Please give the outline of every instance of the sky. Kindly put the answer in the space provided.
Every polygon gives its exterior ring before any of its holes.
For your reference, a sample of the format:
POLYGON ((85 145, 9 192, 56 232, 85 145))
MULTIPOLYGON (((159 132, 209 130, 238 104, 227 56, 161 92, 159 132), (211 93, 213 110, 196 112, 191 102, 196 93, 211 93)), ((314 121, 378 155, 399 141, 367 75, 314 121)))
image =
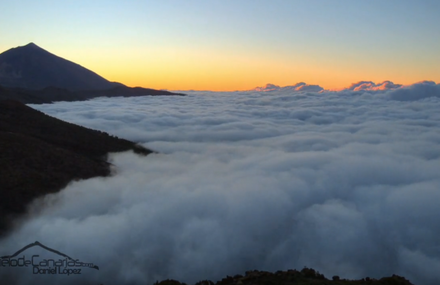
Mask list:
POLYGON ((290 0, 254 0, 212 1, 194 0, 128 1, 102 0, 86 1, 19 0, 15 1, 0 1, 0 51, 32 42, 55 54, 80 64, 108 79, 129 85, 172 90, 247 90, 270 83, 282 86, 303 82, 320 85, 327 89, 343 88, 361 80, 370 80, 378 83, 388 80, 401 84, 410 84, 424 80, 440 81, 440 38, 437 31, 440 26, 440 2, 436 0, 355 0, 312 0, 308 1, 290 0))
MULTIPOLYGON (((29 210, 29 216, 18 221, 12 233, 0 241, 0 256, 9 255, 30 243, 37 241, 81 261, 98 265, 99 271, 85 268, 79 276, 33 275, 30 268, 0 268, 0 278, 9 284, 25 285, 68 284, 153 284, 156 280, 174 279, 190 284, 207 279, 215 281, 251 270, 275 271, 311 267, 330 278, 335 275, 345 278, 380 278, 397 274, 408 279, 414 284, 437 285, 440 278, 440 206, 440 112, 440 84, 424 83, 384 90, 353 90, 314 92, 279 90, 268 92, 188 92, 187 96, 157 96, 104 98, 75 102, 61 102, 31 106, 49 115, 137 142, 158 152, 144 157, 128 152, 108 155, 115 175, 71 182, 64 190, 35 201, 29 210)), ((39 258, 56 258, 43 250, 39 258)), ((28 257, 39 252, 33 249, 23 253, 28 257)))

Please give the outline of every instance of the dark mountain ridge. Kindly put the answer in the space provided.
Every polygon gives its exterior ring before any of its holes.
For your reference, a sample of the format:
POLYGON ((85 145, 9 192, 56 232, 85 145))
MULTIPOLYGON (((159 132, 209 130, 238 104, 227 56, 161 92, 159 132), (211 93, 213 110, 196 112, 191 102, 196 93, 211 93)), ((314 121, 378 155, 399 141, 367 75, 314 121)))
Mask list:
POLYGON ((0 55, 0 85, 8 87, 16 87, 28 89, 41 89, 51 86, 72 90, 108 89, 122 84, 111 82, 91 71, 77 64, 57 56, 39 47, 32 42, 27 45, 10 49, 0 55))
POLYGON ((110 166, 106 161, 106 153, 132 150, 140 154, 146 155, 153 152, 132 142, 112 136, 106 133, 89 129, 56 119, 16 101, 5 100, 0 102, 0 179, 1 183, 0 194, 0 234, 10 227, 11 218, 24 213, 28 204, 36 198, 49 193, 57 192, 67 185, 70 181, 110 175, 110 166))
POLYGON ((38 90, 34 90, 18 88, 9 88, 0 86, 0 100, 15 100, 27 104, 35 104, 52 103, 58 101, 82 101, 98 97, 125 97, 148 96, 157 96, 161 95, 166 96, 170 96, 174 95, 179 96, 183 96, 183 94, 174 93, 166 91, 137 87, 133 88, 125 86, 117 86, 109 89, 95 90, 73 91, 56 87, 48 87, 38 90))
POLYGON ((51 103, 57 101, 80 101, 103 96, 110 97, 125 96, 123 97, 154 95, 184 95, 165 91, 138 87, 132 88, 119 83, 109 81, 95 73, 77 64, 57 56, 39 47, 33 43, 27 45, 10 49, 0 54, 0 100, 10 99, 19 101, 23 103, 51 103))

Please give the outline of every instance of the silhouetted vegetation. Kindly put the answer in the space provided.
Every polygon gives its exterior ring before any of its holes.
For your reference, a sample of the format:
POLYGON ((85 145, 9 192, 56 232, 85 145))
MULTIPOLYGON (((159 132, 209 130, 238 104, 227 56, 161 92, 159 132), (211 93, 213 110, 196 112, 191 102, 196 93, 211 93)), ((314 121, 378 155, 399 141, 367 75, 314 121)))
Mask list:
MULTIPOLYGON (((234 277, 228 276, 215 283, 209 280, 198 281, 195 285, 275 285, 353 285, 362 285, 366 284, 377 285, 411 285, 413 284, 403 277, 393 275, 390 277, 385 277, 378 280, 369 278, 357 280, 352 280, 342 279, 337 276, 333 276, 332 280, 327 279, 324 275, 310 268, 305 268, 300 271, 296 270, 280 271, 274 273, 263 271, 246 271, 245 276, 239 275, 235 275, 234 277)), ((166 280, 161 282, 157 282, 153 285, 187 285, 174 280, 166 280)))

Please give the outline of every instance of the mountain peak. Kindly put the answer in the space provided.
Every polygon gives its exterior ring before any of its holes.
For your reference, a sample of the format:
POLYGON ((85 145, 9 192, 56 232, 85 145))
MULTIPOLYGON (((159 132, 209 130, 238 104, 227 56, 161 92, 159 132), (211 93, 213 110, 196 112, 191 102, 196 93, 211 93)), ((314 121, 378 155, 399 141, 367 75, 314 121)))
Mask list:
POLYGON ((40 47, 35 44, 36 43, 31 42, 26 45, 22 47, 34 47, 38 48, 40 47))
POLYGON ((34 43, 32 42, 29 43, 23 46, 19 46, 16 48, 14 49, 23 50, 45 50, 43 49, 34 43))
POLYGON ((14 87, 30 89, 43 89, 50 86, 72 90, 77 90, 110 89, 116 85, 110 82, 92 71, 72 62, 57 56, 31 42, 26 45, 13 48, 0 54, 0 85, 7 87, 14 87))

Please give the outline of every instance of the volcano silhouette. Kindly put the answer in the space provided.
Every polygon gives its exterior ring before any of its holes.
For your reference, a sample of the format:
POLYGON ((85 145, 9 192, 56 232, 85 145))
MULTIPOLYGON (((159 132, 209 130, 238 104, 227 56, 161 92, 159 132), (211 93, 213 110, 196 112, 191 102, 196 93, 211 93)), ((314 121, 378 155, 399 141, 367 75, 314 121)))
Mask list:
POLYGON ((111 82, 91 71, 77 64, 57 56, 41 48, 32 42, 26 45, 10 49, 0 54, 0 85, 7 87, 15 87, 29 89, 42 89, 48 87, 53 87, 62 88, 70 90, 92 90, 109 89, 116 86, 123 86, 122 84, 111 82))

